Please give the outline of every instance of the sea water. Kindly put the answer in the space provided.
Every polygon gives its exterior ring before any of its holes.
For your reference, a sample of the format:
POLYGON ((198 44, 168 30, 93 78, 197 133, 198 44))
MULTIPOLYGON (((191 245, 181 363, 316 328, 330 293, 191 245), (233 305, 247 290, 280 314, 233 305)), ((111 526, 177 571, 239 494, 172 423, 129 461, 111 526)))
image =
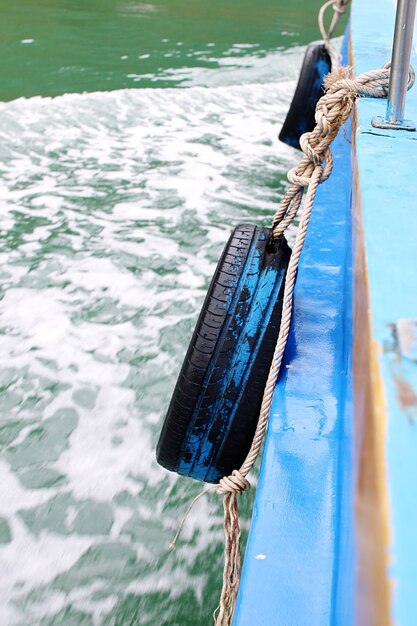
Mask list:
MULTIPOLYGON (((214 495, 200 499, 189 516, 175 552, 166 549, 189 502, 202 489, 200 484, 167 472, 156 464, 154 448, 187 344, 217 260, 233 226, 246 221, 268 226, 286 187, 286 170, 296 163, 297 152, 279 143, 276 136, 291 100, 306 42, 319 38, 315 20, 319 2, 271 0, 161 0, 153 3, 134 0, 23 0, 13 4, 0 0, 0 98, 0 429, 0 626, 205 626, 211 623, 221 584, 223 537, 221 501, 214 495)), ((248 531, 253 494, 240 498, 244 537, 248 531)))

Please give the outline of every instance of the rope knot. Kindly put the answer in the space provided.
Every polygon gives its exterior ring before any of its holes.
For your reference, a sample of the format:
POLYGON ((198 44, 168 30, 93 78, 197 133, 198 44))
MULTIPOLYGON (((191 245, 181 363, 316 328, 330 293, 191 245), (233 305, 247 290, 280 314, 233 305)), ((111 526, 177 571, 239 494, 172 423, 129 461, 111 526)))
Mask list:
MULTIPOLYGON (((320 165, 324 160, 322 152, 320 152, 316 149, 317 145, 317 141, 313 136, 312 132, 307 132, 300 136, 300 145, 301 149, 311 162, 315 165, 320 165), (313 143, 310 143, 310 139, 313 139, 313 143)), ((291 173, 291 179, 289 173, 288 175, 289 180, 294 184, 295 178, 291 173)), ((303 186, 308 186, 309 181, 311 177, 311 174, 307 179, 307 185, 305 182, 303 186)), ((307 166, 303 172, 304 173, 306 172, 307 166)), ((291 169, 290 172, 294 172, 291 169)))
POLYGON ((311 175, 302 175, 298 174, 297 169, 298 168, 293 168, 287 172, 287 177, 289 181, 292 185, 295 185, 301 187, 299 188, 306 187, 307 187, 310 181, 311 177, 311 175))
POLYGON ((237 470, 233 470, 232 474, 224 477, 220 480, 216 491, 219 495, 234 494, 239 494, 249 489, 251 485, 249 481, 237 470))

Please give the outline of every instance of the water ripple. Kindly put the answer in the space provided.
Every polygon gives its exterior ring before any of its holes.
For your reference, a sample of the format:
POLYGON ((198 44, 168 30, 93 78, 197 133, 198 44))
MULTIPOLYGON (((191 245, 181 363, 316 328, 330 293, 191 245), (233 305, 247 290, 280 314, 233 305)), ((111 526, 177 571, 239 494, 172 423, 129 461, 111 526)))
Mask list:
MULTIPOLYGON (((176 553, 165 551, 182 511, 199 486, 164 471, 155 464, 154 449, 158 433, 195 320, 215 264, 233 225, 249 221, 267 225, 286 186, 284 173, 294 161, 293 152, 276 141, 277 126, 285 113, 294 83, 273 83, 223 87, 124 91, 22 100, 0 105, 1 304, 0 443, 1 450, 0 547, 3 566, 0 575, 0 600, 3 623, 23 626, 28 624, 145 625, 206 624, 217 601, 222 555, 222 512, 216 497, 200 501, 191 515, 176 553)), ((247 529, 249 502, 242 505, 247 529)))

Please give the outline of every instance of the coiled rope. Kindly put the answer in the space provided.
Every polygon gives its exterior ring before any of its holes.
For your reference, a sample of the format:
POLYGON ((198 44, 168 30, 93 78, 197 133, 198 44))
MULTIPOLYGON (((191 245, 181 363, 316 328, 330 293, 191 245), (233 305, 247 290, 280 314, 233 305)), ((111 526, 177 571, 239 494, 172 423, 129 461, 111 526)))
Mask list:
MULTIPOLYGON (((223 581, 219 605, 213 615, 215 626, 229 626, 233 617, 241 570, 240 541, 241 530, 239 521, 237 496, 251 487, 246 477, 253 466, 258 455, 267 427, 273 395, 289 334, 292 314, 294 289, 299 261, 305 240, 318 185, 328 179, 333 169, 333 161, 330 145, 350 115, 356 100, 360 97, 385 98, 388 92, 390 69, 388 64, 382 68, 364 73, 354 79, 351 67, 341 67, 330 73, 325 80, 325 93, 317 105, 315 115, 316 126, 313 131, 302 135, 300 144, 304 154, 297 165, 286 174, 291 184, 283 198, 272 222, 272 239, 278 241, 297 215, 302 204, 298 228, 287 271, 285 282, 280 330, 263 396, 259 418, 250 450, 242 466, 220 480, 218 485, 204 489, 191 503, 179 526, 177 533, 170 547, 174 547, 187 516, 196 500, 206 493, 214 490, 223 497, 225 539, 223 581), (302 203, 305 188, 305 199, 302 203)), ((408 89, 413 85, 415 79, 414 70, 410 67, 408 89)))

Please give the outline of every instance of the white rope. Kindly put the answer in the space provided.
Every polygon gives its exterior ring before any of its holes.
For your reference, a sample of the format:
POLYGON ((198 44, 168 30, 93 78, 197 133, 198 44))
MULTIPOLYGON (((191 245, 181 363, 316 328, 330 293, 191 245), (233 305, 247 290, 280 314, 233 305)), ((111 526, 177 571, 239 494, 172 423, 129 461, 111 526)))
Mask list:
POLYGON ((329 74, 325 81, 326 94, 318 101, 315 115, 316 125, 313 131, 302 135, 300 142, 304 155, 297 166, 288 172, 288 179, 292 183, 285 195, 273 220, 273 239, 279 239, 287 226, 295 217, 301 205, 304 188, 307 188, 295 242, 286 274, 280 330, 263 396, 259 419, 250 450, 241 468, 233 471, 231 476, 222 478, 216 491, 224 497, 225 556, 223 576, 223 584, 219 606, 214 615, 215 626, 228 626, 232 620, 238 588, 241 567, 239 542, 240 538, 240 528, 238 516, 237 495, 251 486, 245 477, 253 467, 261 446, 268 422, 274 390, 280 369, 290 329, 293 303, 293 295, 299 261, 303 247, 318 185, 330 176, 333 166, 333 162, 330 145, 341 127, 348 118, 357 98, 363 96, 378 98, 386 97, 389 81, 389 68, 386 67, 365 73, 353 79, 351 68, 343 67, 329 74))
POLYGON ((187 519, 190 512, 194 505, 201 497, 207 493, 216 489, 216 486, 212 486, 204 489, 192 500, 187 509, 182 519, 179 524, 175 535, 172 541, 168 546, 168 550, 174 550, 175 548, 183 527, 187 519))
MULTIPOLYGON (((351 67, 343 67, 331 72, 325 79, 325 94, 318 102, 315 115, 316 126, 313 131, 301 136, 300 145, 304 154, 297 166, 288 172, 288 178, 291 183, 273 219, 272 230, 274 240, 279 240, 300 209, 305 188, 307 189, 301 212, 299 224, 286 275, 284 290, 280 330, 263 396, 258 423, 248 455, 240 469, 222 478, 217 486, 205 489, 191 502, 170 547, 174 547, 186 518, 194 503, 204 494, 214 489, 223 496, 225 541, 223 583, 219 605, 213 615, 216 626, 228 626, 232 620, 239 583, 241 566, 240 551, 240 529, 237 496, 251 487, 246 475, 252 468, 258 455, 268 423, 273 394, 281 365, 290 329, 293 303, 293 295, 298 267, 318 186, 330 176, 333 166, 333 160, 330 145, 341 127, 348 118, 357 99, 364 96, 376 98, 386 97, 389 84, 390 67, 386 66, 380 69, 367 72, 353 79, 351 67)), ((408 89, 414 82, 414 70, 410 67, 408 89)))
POLYGON ((340 66, 340 56, 331 43, 331 38, 341 16, 343 15, 350 0, 328 0, 320 9, 318 15, 318 26, 326 49, 330 57, 332 65, 332 70, 333 70, 340 66), (325 28, 325 15, 327 10, 331 5, 333 9, 333 16, 329 28, 325 28))

